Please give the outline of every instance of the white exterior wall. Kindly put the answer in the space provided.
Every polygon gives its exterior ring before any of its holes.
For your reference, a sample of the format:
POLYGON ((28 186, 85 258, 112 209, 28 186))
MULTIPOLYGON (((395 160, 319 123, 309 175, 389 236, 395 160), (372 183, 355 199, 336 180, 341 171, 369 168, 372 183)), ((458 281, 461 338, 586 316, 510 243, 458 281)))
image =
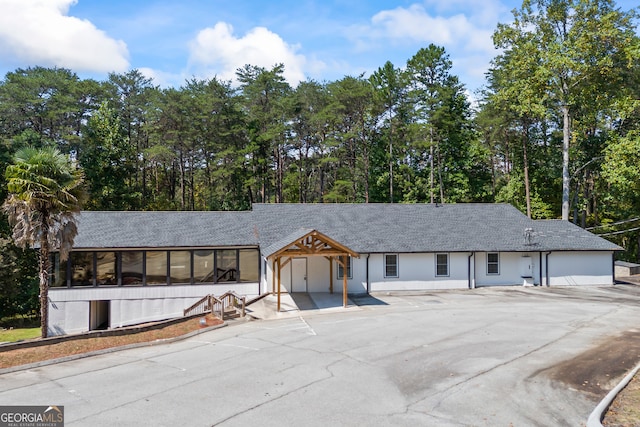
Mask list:
POLYGON ((575 285, 613 285, 613 263, 612 252, 608 251, 597 252, 583 251, 585 252, 574 251, 570 252, 553 252, 548 255, 548 273, 550 286, 575 285))
POLYGON ((474 256, 475 260, 474 264, 475 286, 479 287, 484 286, 497 286, 520 285, 524 285, 524 280, 521 269, 521 259, 529 256, 532 264, 533 284, 539 285, 541 283, 540 278, 540 252, 499 252, 499 274, 487 274, 487 252, 476 252, 474 256))
MULTIPOLYGON (((307 270, 306 274, 307 280, 306 286, 307 292, 329 292, 330 286, 330 276, 331 270, 329 262, 326 258, 319 256, 312 256, 307 258, 306 266, 307 270)), ((358 294, 359 293, 366 293, 366 255, 359 258, 352 259, 352 278, 347 280, 348 293, 358 294)), ((301 274, 297 273, 293 263, 290 262, 281 269, 281 283, 284 291, 290 292, 292 288, 292 277, 300 278, 301 274)), ((261 287, 262 293, 272 291, 272 285, 273 271, 271 262, 267 262, 266 274, 262 275, 261 287)), ((333 267, 333 283, 334 293, 342 294, 343 280, 338 278, 338 265, 334 258, 333 267)), ((300 283, 293 286, 297 290, 301 288, 300 283)))
POLYGON ((258 295, 259 287, 258 283, 226 283, 228 284, 165 286, 125 287, 53 288, 49 289, 49 325, 51 335, 59 335, 89 331, 90 313, 90 301, 103 300, 110 300, 109 327, 113 328, 152 321, 155 321, 184 316, 182 311, 208 294, 220 295, 230 290, 250 298, 258 295))
POLYGON ((52 336, 85 332, 89 330, 89 301, 51 301, 53 289, 49 289, 49 295, 50 299, 49 308, 48 336, 52 336))
POLYGON ((455 289, 463 289, 468 288, 468 261, 469 253, 449 253, 449 275, 445 277, 436 277, 436 253, 399 253, 398 258, 398 278, 384 278, 384 254, 371 254, 369 261, 369 269, 370 291, 375 292, 385 291, 408 290, 455 289))

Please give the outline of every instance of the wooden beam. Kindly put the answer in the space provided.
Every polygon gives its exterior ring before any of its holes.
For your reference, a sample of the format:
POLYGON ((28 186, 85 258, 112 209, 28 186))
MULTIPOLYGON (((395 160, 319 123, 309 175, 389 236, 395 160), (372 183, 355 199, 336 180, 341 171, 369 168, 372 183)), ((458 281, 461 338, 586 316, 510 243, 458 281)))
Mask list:
POLYGON ((322 249, 316 252, 312 252, 304 251, 300 249, 290 249, 280 252, 275 256, 292 256, 296 257, 315 256, 340 256, 345 254, 346 252, 330 248, 322 249))
POLYGON ((275 291, 276 275, 276 260, 275 257, 272 261, 272 295, 275 295, 275 291))
POLYGON ((328 261, 329 259, 330 267, 330 284, 329 291, 330 289, 330 294, 333 294, 333 257, 327 257, 328 261))
POLYGON ((278 286, 277 293, 277 312, 280 312, 281 302, 281 257, 277 257, 277 282, 278 286))
POLYGON ((328 237, 319 232, 314 230, 298 240, 292 242, 288 245, 270 255, 270 258, 274 259, 278 256, 286 253, 292 256, 316 255, 327 256, 340 256, 345 254, 355 258, 359 258, 359 254, 353 251, 347 247, 328 237))
POLYGON ((283 263, 282 261, 280 268, 282 268, 286 266, 290 261, 291 263, 292 258, 287 258, 283 263))

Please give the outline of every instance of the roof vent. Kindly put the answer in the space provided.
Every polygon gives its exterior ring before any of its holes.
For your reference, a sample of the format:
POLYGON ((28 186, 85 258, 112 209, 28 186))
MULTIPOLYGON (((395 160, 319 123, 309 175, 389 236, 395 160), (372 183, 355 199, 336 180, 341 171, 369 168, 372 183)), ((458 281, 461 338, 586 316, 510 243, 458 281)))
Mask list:
POLYGON ((533 228, 525 228, 524 233, 525 245, 533 245, 533 242, 534 232, 533 228))

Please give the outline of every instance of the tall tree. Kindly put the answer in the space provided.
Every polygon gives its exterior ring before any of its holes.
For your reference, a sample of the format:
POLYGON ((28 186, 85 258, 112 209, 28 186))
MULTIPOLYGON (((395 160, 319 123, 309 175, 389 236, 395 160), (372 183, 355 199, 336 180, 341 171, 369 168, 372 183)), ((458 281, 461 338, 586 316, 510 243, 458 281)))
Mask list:
POLYGON ((5 173, 9 195, 3 205, 3 210, 8 216, 9 222, 13 228, 13 239, 18 247, 39 246, 39 276, 41 331, 42 338, 46 338, 48 334, 48 298, 50 259, 51 250, 59 250, 61 261, 66 259, 72 247, 77 230, 75 216, 80 210, 86 195, 82 186, 83 182, 82 172, 64 155, 57 149, 48 147, 37 149, 28 147, 20 150, 14 155, 14 163, 8 166, 5 173))
POLYGON ((157 98, 159 89, 153 83, 152 79, 145 77, 139 70, 135 69, 122 74, 111 73, 105 85, 104 85, 109 94, 109 107, 113 109, 121 122, 121 126, 129 144, 133 146, 133 150, 138 154, 134 159, 136 163, 132 179, 131 192, 140 193, 142 201, 149 197, 147 186, 148 171, 147 164, 144 154, 149 145, 148 127, 149 117, 154 111, 154 102, 157 98))
POLYGON ((98 90, 97 85, 81 84, 78 76, 69 70, 60 68, 53 68, 33 67, 35 68, 19 69, 8 74, 0 86, 0 132, 8 137, 19 135, 28 130, 35 132, 41 140, 54 142, 62 152, 68 152, 74 149, 80 137, 81 123, 87 116, 88 111, 95 107, 94 97, 82 91, 89 90, 98 90))
POLYGON ((285 164, 286 147, 287 109, 284 103, 291 88, 284 78, 284 64, 277 64, 270 70, 260 67, 248 65, 236 71, 244 99, 244 105, 247 116, 249 135, 253 160, 255 187, 250 194, 257 196, 251 201, 269 202, 269 190, 273 181, 275 201, 279 203, 283 202, 283 183, 285 164))
POLYGON ((108 106, 106 102, 91 117, 85 127, 82 149, 78 154, 78 159, 85 173, 85 177, 91 197, 86 208, 98 210, 135 210, 141 207, 141 195, 134 179, 138 154, 135 147, 131 145, 116 111, 108 106))
POLYGON ((394 142, 402 140, 403 125, 405 120, 405 109, 406 83, 403 77, 401 70, 397 68, 388 60, 384 65, 374 72, 370 77, 370 82, 374 88, 374 99, 377 104, 379 111, 379 126, 383 127, 387 137, 388 185, 389 190, 388 197, 390 203, 394 203, 394 166, 397 162, 398 154, 398 146, 394 151, 394 142))
POLYGON ((633 25, 634 13, 619 11, 611 0, 525 0, 520 9, 514 11, 514 21, 510 24, 500 24, 494 35, 494 44, 505 51, 497 60, 514 69, 524 69, 532 71, 509 83, 514 91, 528 94, 539 103, 550 103, 560 120, 563 138, 562 195, 562 219, 569 220, 570 173, 569 169, 570 143, 576 108, 578 104, 611 102, 619 92, 616 87, 623 70, 633 66, 633 59, 637 54, 637 43, 633 25), (600 97, 601 93, 608 93, 607 98, 600 97))

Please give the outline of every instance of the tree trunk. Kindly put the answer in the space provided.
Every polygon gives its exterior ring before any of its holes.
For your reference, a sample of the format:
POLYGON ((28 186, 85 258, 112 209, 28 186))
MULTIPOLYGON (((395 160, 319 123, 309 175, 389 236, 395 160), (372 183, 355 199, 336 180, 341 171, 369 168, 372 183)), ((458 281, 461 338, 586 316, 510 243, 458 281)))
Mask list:
POLYGON ((41 326, 41 338, 47 338, 48 334, 48 287, 50 263, 49 256, 49 247, 47 239, 49 228, 44 219, 42 227, 42 236, 40 239, 39 282, 41 326))
POLYGON ((523 141, 523 153, 524 173, 525 193, 527 213, 528 218, 531 218, 531 209, 530 186, 529 177, 528 162, 528 158, 527 145, 529 136, 528 133, 529 128, 527 123, 524 123, 525 129, 523 141))
POLYGON ((570 139, 569 108, 566 104, 562 106, 563 122, 563 158, 562 181, 563 185, 562 190, 562 220, 569 221, 569 197, 570 193, 569 158, 569 143, 570 139))
POLYGON ((434 190, 433 192, 434 184, 434 161, 433 138, 433 128, 430 128, 430 203, 433 204, 434 202, 434 190))

